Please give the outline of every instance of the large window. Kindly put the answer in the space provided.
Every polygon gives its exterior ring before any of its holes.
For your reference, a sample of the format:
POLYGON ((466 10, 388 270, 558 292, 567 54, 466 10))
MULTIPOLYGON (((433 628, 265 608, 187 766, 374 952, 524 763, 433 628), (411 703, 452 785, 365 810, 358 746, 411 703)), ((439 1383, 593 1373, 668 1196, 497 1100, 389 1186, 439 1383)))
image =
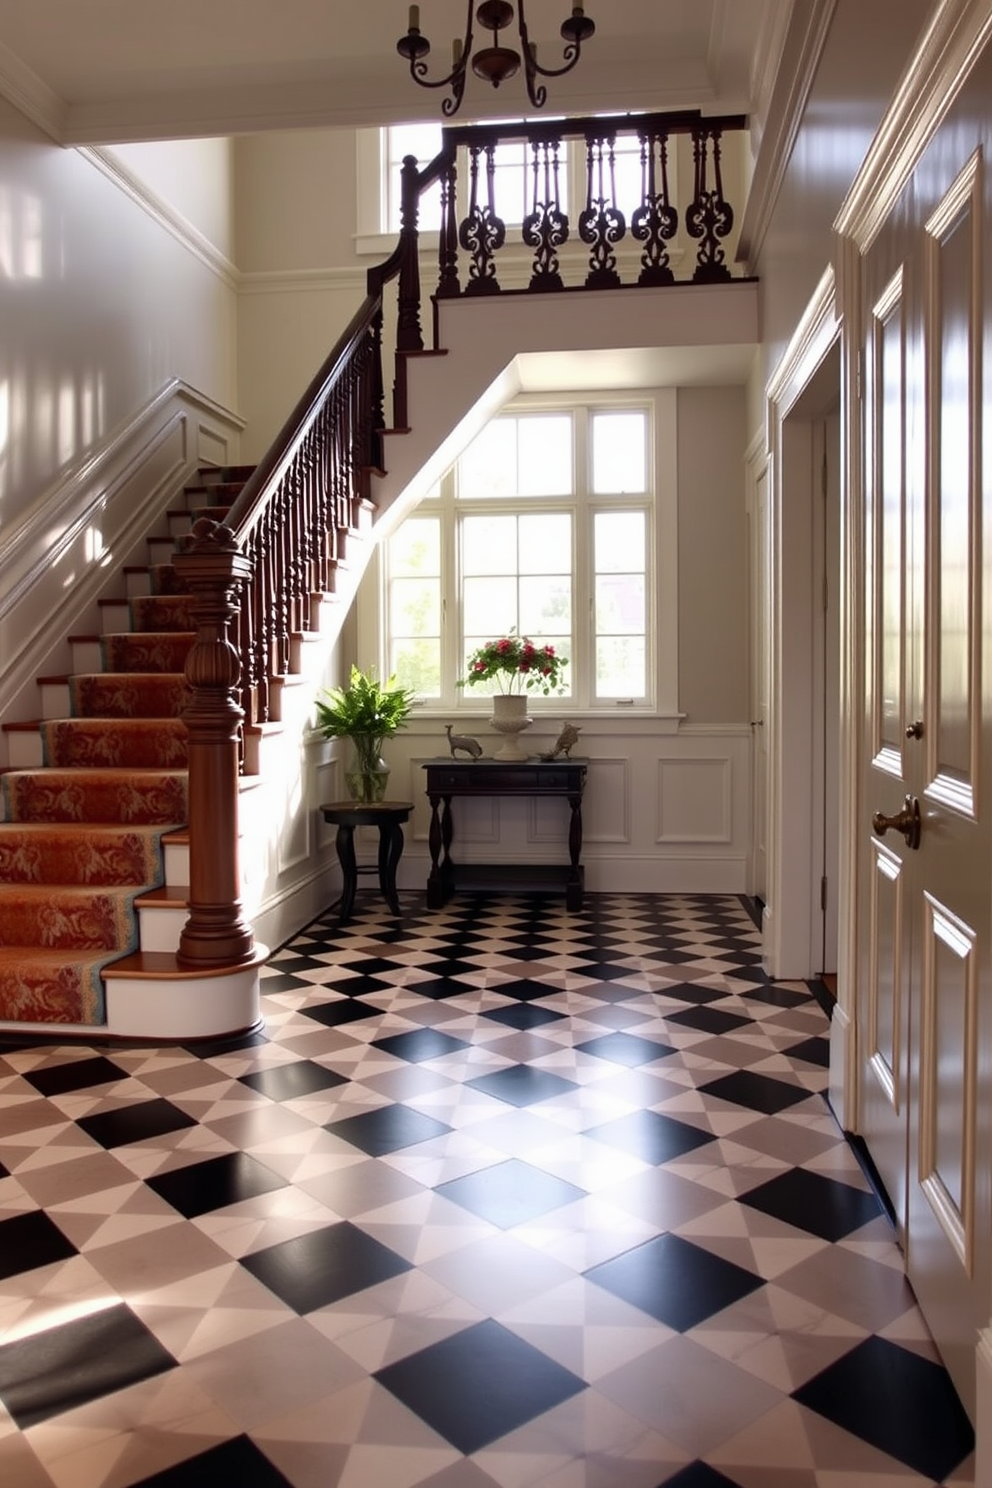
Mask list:
POLYGON ((382 556, 386 665, 426 703, 448 708, 477 706, 486 689, 474 686, 463 696, 456 682, 466 674, 466 658, 485 641, 513 631, 549 645, 568 659, 566 697, 578 708, 650 705, 655 701, 655 509, 652 410, 646 405, 514 410, 489 423, 436 488, 386 542, 382 556))

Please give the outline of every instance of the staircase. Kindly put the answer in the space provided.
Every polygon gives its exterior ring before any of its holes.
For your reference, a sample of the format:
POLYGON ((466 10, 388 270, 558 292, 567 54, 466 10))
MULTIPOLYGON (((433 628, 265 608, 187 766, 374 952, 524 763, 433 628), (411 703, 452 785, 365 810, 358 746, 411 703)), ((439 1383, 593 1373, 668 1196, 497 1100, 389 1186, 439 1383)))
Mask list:
POLYGON ((42 719, 5 726, 10 767, 0 775, 0 1020, 23 1028, 104 1029, 118 1033, 140 1033, 144 1016, 108 1016, 108 990, 117 978, 160 976, 172 963, 185 913, 189 865, 187 823, 187 729, 180 716, 190 700, 183 668, 195 636, 187 594, 171 562, 178 543, 200 515, 222 520, 253 467, 203 470, 186 489, 182 506, 167 513, 167 528, 148 539, 148 565, 124 569, 125 597, 101 601, 102 634, 71 636, 72 674, 38 679, 42 719))

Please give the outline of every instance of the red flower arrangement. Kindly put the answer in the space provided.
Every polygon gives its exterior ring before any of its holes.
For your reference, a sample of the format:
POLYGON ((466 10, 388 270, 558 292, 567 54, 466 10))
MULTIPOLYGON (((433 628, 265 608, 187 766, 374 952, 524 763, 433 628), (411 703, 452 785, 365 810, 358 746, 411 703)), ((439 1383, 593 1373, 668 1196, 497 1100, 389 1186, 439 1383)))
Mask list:
POLYGON ((567 659, 558 655, 553 646, 535 644, 531 639, 511 633, 507 636, 489 641, 472 653, 467 662, 467 675, 456 683, 460 688, 494 680, 497 692, 507 694, 539 691, 548 697, 552 692, 561 693, 565 690, 564 675, 567 659))

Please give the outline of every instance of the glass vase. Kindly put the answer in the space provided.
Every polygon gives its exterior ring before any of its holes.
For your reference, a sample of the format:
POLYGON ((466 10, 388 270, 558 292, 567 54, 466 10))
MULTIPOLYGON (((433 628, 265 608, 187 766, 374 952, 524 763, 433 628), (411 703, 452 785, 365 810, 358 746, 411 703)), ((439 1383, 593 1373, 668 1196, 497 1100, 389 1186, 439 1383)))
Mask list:
POLYGON ((351 799, 357 804, 365 805, 378 803, 385 799, 389 773, 389 767, 380 756, 381 738, 369 735, 356 735, 351 738, 352 757, 344 776, 346 788, 351 799))

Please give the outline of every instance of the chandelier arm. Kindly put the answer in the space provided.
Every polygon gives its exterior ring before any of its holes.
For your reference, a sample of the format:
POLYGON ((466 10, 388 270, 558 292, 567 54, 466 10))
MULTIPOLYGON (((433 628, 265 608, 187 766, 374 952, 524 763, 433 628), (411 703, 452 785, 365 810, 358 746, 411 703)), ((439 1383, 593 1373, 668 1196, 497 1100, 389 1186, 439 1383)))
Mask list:
POLYGON ((452 117, 460 106, 464 92, 468 62, 472 52, 473 40, 473 0, 467 0, 465 35, 458 62, 453 64, 451 72, 445 77, 431 80, 428 76, 428 64, 422 59, 430 49, 425 37, 420 39, 420 33, 412 30, 396 45, 401 54, 408 58, 411 78, 420 86, 429 89, 451 88, 452 97, 442 100, 442 111, 446 117, 452 117), (421 49, 411 43, 414 36, 424 44, 421 49))

